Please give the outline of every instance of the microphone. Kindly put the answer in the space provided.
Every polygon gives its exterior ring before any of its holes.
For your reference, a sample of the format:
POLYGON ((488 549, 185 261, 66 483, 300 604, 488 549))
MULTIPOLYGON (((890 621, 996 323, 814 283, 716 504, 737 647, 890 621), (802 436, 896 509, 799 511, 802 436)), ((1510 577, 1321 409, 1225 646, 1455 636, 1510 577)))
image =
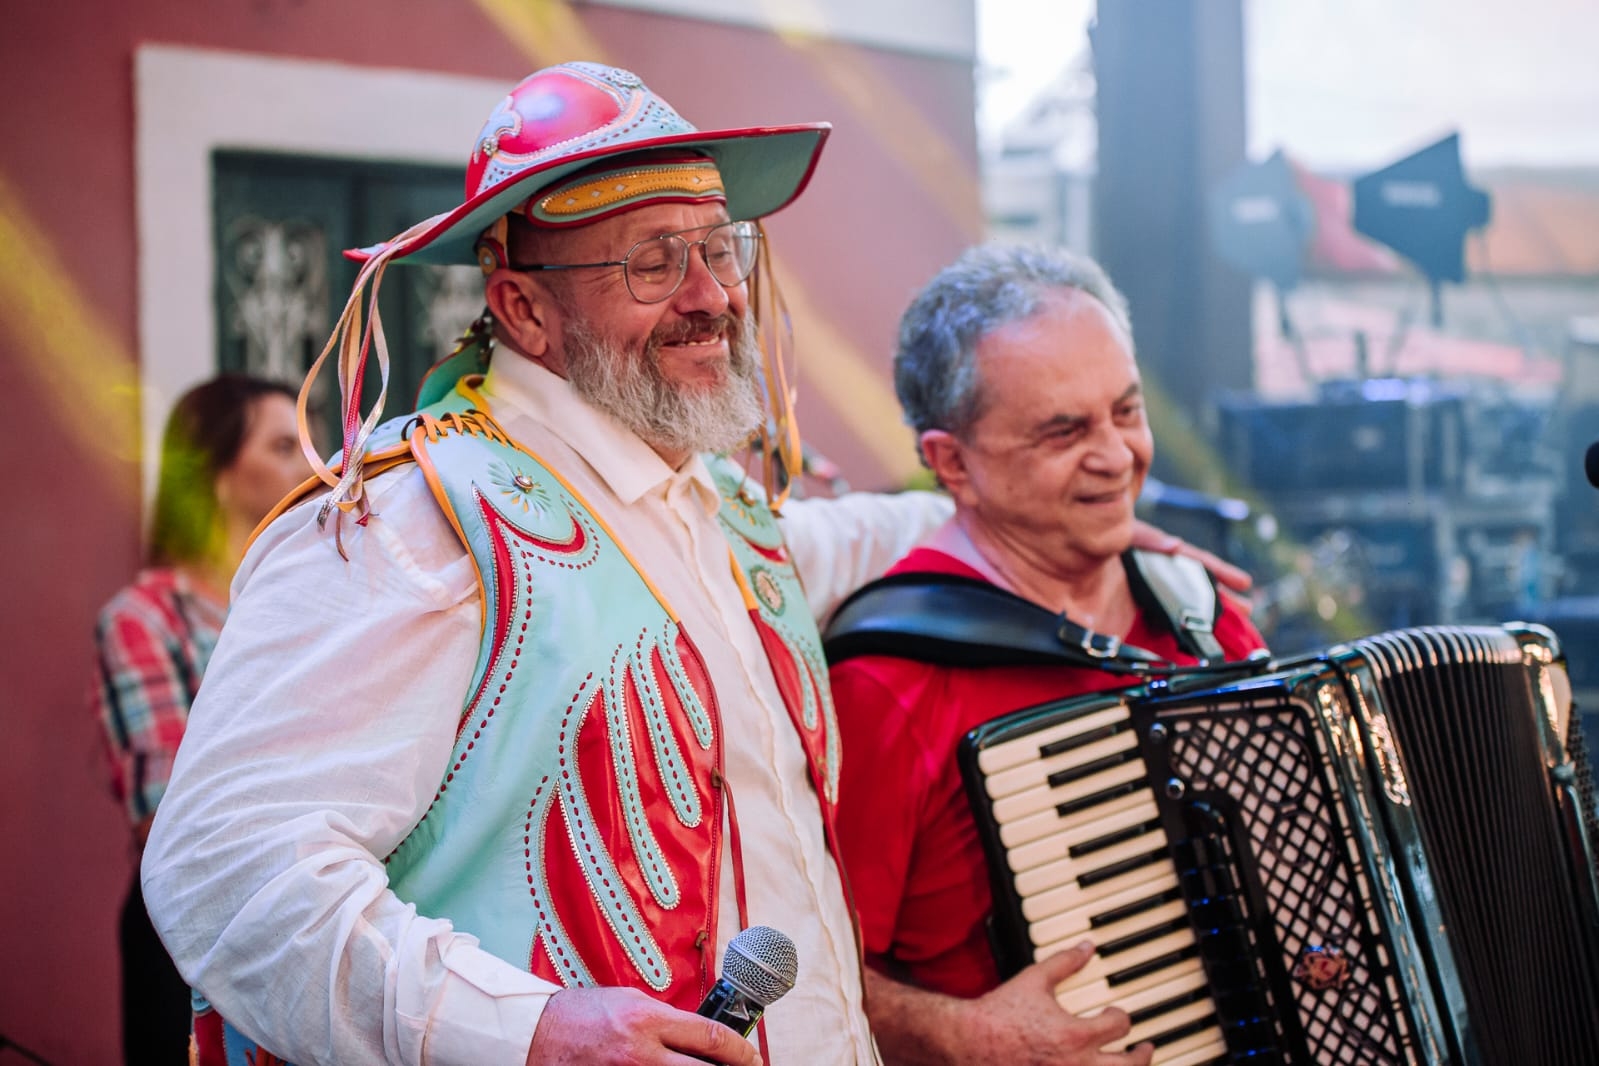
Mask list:
POLYGON ((1592 486, 1599 487, 1599 441, 1589 446, 1585 455, 1584 468, 1587 479, 1592 486))
POLYGON ((793 988, 797 977, 797 952, 793 943, 785 934, 766 926, 753 926, 737 933, 729 943, 723 958, 722 973, 695 1013, 715 1020, 748 1038, 768 1006, 793 988))

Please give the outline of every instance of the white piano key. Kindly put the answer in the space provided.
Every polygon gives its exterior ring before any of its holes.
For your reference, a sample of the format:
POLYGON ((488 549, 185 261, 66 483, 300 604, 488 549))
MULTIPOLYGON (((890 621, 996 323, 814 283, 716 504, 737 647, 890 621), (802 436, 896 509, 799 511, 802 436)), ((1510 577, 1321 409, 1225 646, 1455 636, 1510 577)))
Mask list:
POLYGON ((1161 980, 1146 985, 1141 978, 1138 988, 1129 988, 1134 982, 1113 989, 1105 1005, 1118 1007, 1131 1014, 1197 991, 1205 993, 1202 1002, 1210 1003, 1209 984, 1198 959, 1184 961, 1176 966, 1160 971, 1161 980), (1186 972, 1173 976, 1179 968, 1184 968, 1186 972), (1195 964, 1194 968, 1186 969, 1189 963, 1195 964))
MULTIPOLYGON (((986 778, 1010 768, 1039 760, 1039 749, 1057 741, 1082 733, 1081 718, 1054 725, 1006 742, 988 747, 979 753, 978 764, 986 778)), ((1114 709, 1123 719, 1131 717, 1124 703, 1116 702, 1109 705, 1109 709, 1114 709)))
POLYGON ((1144 783, 1146 774, 1143 764, 1135 760, 1075 783, 1069 788, 1041 789, 1035 794, 1029 794, 1029 803, 1008 808, 1014 815, 1009 819, 995 818, 1003 843, 1011 847, 1093 819, 1103 810, 1116 810, 1129 802, 1126 797, 1119 797, 1064 817, 1056 809, 1058 804, 1090 795, 1120 785, 1131 783, 1140 786, 1129 795, 1148 797, 1153 793, 1144 783))
MULTIPOLYGON (((1107 885, 1113 886, 1110 890, 1153 877, 1147 870, 1174 871, 1175 866, 1168 857, 1159 857, 1124 874, 1087 886, 1076 885, 1077 879, 1084 874, 1101 868, 1115 860, 1106 860, 1103 853, 1096 855, 1097 862, 1090 863, 1066 857, 1022 869, 1016 869, 1017 862, 1031 858, 1024 848, 1009 854, 1013 870, 1015 892, 1022 897, 1032 897, 1051 889, 1072 885, 1088 899, 1105 894, 1107 885)), ((1143 848, 1151 851, 1164 842, 1164 834, 1152 833, 1130 843, 1142 843, 1143 848)), ((1134 847, 1129 854, 1136 855, 1140 849, 1134 847)), ((1057 849, 1064 855, 1064 847, 1057 849)))
POLYGON ((1077 909, 1031 925, 1028 932, 1033 943, 1053 943, 1070 939, 1079 940, 1087 938, 1102 946, 1144 930, 1185 917, 1187 913, 1187 901, 1178 899, 1098 929, 1090 929, 1091 919, 1101 908, 1095 907, 1077 909))
POLYGON ((1130 805, 1132 796, 1153 797, 1153 792, 1147 785, 1144 764, 1135 760, 1095 775, 1097 787, 1081 788, 1078 781, 1065 786, 1040 788, 1009 797, 990 807, 992 820, 1000 827, 1002 837, 1023 842, 1040 834, 1093 821, 1104 814, 1130 805), (1125 796, 1117 796, 1063 816, 1056 809, 1061 803, 1089 796, 1103 789, 1130 783, 1139 787, 1125 796))
POLYGON ((1219 1060, 1228 1053, 1225 1043, 1218 1034, 1203 1045, 1179 1054, 1174 1057, 1161 1054, 1166 1049, 1160 1049, 1152 1061, 1152 1066, 1206 1066, 1219 1060))
POLYGON ((1015 807, 1026 807, 1026 802, 1022 797, 1040 790, 1050 790, 1060 787, 1073 787, 1075 782, 1062 786, 1050 786, 1048 779, 1054 773, 1073 770, 1101 759, 1132 752, 1136 759, 1137 737, 1129 731, 1100 739, 1060 756, 1011 770, 1002 783, 1008 786, 1006 793, 996 793, 990 780, 984 785, 996 809, 996 820, 1002 816, 997 812, 1015 807))
MULTIPOLYGON (((1100 817, 1066 824, 1052 811, 1042 817, 1055 821, 1047 839, 1060 843, 1056 855, 1065 855, 1071 847, 1100 838, 1115 831, 1155 820, 1160 814, 1152 796, 1146 792, 1138 794, 1136 802, 1128 804, 1118 804, 1115 808, 1100 812, 1100 817)), ((1032 826, 1001 826, 1001 837, 1007 848, 1015 850, 1038 838, 1024 832, 1032 826)), ((1082 856, 1086 860, 1092 861, 1090 856, 1082 856)))
MULTIPOLYGON (((1054 738, 1049 742, 1032 744, 1032 758, 1001 771, 987 774, 984 779, 986 791, 990 797, 997 799, 1033 786, 1058 770, 1081 765, 1093 757, 1085 754, 1092 745, 1075 748, 1042 758, 1038 752, 1049 743, 1091 733, 1099 729, 1128 722, 1128 715, 1124 708, 1117 706, 1074 722, 1076 727, 1073 731, 1054 738)), ((1137 739, 1131 728, 1111 739, 1137 739)))
MULTIPOLYGON (((1108 978, 1110 975, 1193 945, 1196 941, 1191 930, 1186 928, 1108 957, 1097 952, 1083 968, 1063 982, 1066 987, 1074 988, 1108 978)), ((1035 948, 1034 959, 1047 957, 1078 940, 1059 942, 1035 948)))
POLYGON ((1156 1049, 1151 1066, 1195 1066, 1199 1064, 1208 1063, 1225 1054, 1228 1050, 1220 1026, 1213 1026, 1180 1040, 1156 1049))
POLYGON ((1021 899, 1022 914, 1030 922, 1035 922, 1076 909, 1091 901, 1098 911, 1109 911, 1138 899, 1177 888, 1178 882, 1174 864, 1168 862, 1163 864, 1157 863, 1103 883, 1104 887, 1093 886, 1098 892, 1087 897, 1076 882, 1021 899))
MULTIPOLYGON (((1130 1047, 1191 1022, 1199 1020, 1215 1013, 1214 1004, 1208 998, 1186 1005, 1170 1012, 1147 1019, 1134 1026, 1122 1043, 1124 1047, 1130 1047)), ((1176 1048, 1190 1038, 1185 1037, 1168 1046, 1176 1048)))
POLYGON ((1124 983, 1113 988, 1104 980, 1073 988, 1057 989, 1055 999, 1068 1012, 1079 1015, 1089 1014, 1109 1006, 1118 1006, 1131 1010, 1123 1004, 1132 1001, 1132 997, 1148 995, 1156 1002, 1209 983, 1199 958, 1190 958, 1124 983))
MULTIPOLYGON (((1165 834, 1157 827, 1147 832, 1078 858, 1066 857, 1046 865, 1053 867, 1064 867, 1064 877, 1056 878, 1051 875, 1050 884, 1064 883, 1066 877, 1077 878, 1090 873, 1165 847, 1165 834)), ((1018 875, 1015 882, 1019 895, 1034 895, 1036 891, 1025 884, 1023 875, 1035 874, 1038 869, 1016 870, 1016 863, 1032 856, 1018 849, 1009 854, 1013 871, 1018 875)), ((1063 840, 1056 850, 1064 856, 1068 842, 1063 840)), ((1155 861, 1170 862, 1164 856, 1155 861)))

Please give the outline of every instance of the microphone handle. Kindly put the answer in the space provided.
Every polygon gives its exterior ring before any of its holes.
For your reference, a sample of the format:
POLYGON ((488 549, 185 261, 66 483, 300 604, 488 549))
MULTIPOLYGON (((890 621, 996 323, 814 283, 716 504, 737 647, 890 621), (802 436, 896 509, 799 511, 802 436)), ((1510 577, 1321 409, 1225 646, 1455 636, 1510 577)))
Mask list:
POLYGON ((747 996, 725 979, 718 979, 695 1013, 716 1021, 739 1033, 741 1037, 748 1038, 764 1012, 764 1006, 747 996))

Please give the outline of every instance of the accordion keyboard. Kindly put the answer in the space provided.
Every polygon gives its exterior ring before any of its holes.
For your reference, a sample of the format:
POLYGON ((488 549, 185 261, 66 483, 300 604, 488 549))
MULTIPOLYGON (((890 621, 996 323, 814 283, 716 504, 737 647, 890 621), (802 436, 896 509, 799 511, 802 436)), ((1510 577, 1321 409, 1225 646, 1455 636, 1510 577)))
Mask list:
POLYGON ((1115 1005, 1131 1014, 1133 1026, 1124 1046, 1153 1041, 1157 1066, 1194 1066, 1226 1061, 1228 1054, 1166 840, 1126 707, 1118 704, 981 751, 979 762, 1036 958, 1046 958, 1086 938, 1094 941, 1098 950, 1087 966, 1056 988, 1056 999, 1067 1010, 1081 1016, 1115 1005))

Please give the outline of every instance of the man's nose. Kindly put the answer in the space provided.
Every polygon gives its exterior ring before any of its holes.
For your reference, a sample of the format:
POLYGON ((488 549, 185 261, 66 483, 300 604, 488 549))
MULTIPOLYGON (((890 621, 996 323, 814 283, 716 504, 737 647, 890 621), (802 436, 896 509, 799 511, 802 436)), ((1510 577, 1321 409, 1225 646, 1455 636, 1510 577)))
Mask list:
POLYGON ((1087 454, 1087 465, 1097 472, 1120 474, 1133 464, 1135 452, 1121 429, 1112 423, 1105 423, 1096 431, 1087 454))
POLYGON ((730 298, 727 289, 711 274, 706 257, 707 251, 704 243, 689 245, 685 276, 675 296, 674 309, 682 313, 698 311, 713 315, 720 315, 729 308, 730 298))

